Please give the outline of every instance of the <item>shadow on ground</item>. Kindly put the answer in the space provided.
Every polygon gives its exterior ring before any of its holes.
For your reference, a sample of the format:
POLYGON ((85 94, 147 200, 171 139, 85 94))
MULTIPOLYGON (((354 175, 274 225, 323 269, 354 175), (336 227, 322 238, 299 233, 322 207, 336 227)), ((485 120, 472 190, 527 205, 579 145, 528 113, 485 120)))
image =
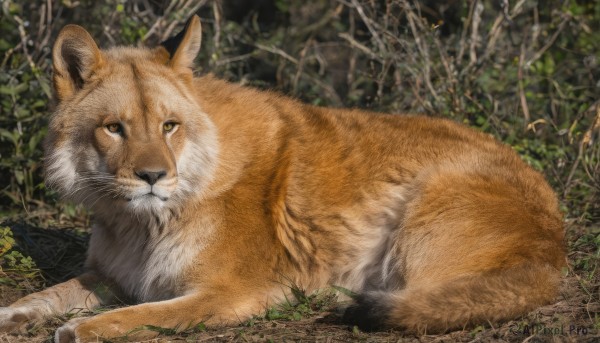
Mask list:
MULTIPOLYGON (((560 296, 555 304, 542 307, 522 317, 499 326, 490 325, 467 329, 442 335, 426 335, 416 336, 393 330, 373 333, 365 333, 341 323, 337 310, 333 309, 294 321, 257 319, 236 326, 216 328, 204 328, 173 335, 162 333, 155 339, 148 342, 600 342, 600 315, 599 288, 594 280, 586 280, 580 275, 570 270, 569 275, 564 279, 560 296)), ((10 223, 19 250, 32 258, 40 269, 46 286, 66 280, 81 272, 89 234, 73 228, 61 229, 54 228, 44 229, 22 223, 10 223)), ((29 328, 27 333, 20 335, 0 334, 0 342, 51 342, 54 331, 68 319, 63 316, 48 321, 40 326, 29 328)), ((5 306, 31 290, 16 290, 5 285, 0 285, 0 304, 5 306)), ((117 339, 112 342, 126 341, 124 339, 117 339)))

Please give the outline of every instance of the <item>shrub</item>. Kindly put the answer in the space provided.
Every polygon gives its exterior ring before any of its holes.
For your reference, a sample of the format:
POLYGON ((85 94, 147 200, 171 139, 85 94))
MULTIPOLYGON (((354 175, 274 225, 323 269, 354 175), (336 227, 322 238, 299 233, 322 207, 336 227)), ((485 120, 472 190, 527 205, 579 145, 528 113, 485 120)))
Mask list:
POLYGON ((302 2, 280 0, 175 2, 63 0, 21 2, 5 0, 2 4, 0 51, 3 56, 0 68, 0 144, 1 215, 44 207, 59 214, 70 208, 56 205, 56 197, 42 185, 41 142, 44 137, 50 92, 50 57, 52 40, 65 23, 84 25, 102 46, 134 43, 155 44, 175 33, 190 14, 199 13, 203 21, 204 39, 198 68, 201 73, 210 71, 224 78, 263 88, 274 88, 318 105, 361 107, 393 112, 419 112, 452 118, 485 131, 512 145, 532 166, 544 172, 562 198, 569 215, 583 223, 597 222, 600 216, 598 197, 600 186, 600 148, 595 144, 600 126, 600 111, 598 105, 600 42, 600 3, 593 1, 540 2, 479 0, 446 2, 401 0, 379 1, 352 0, 335 2, 322 0, 302 2))

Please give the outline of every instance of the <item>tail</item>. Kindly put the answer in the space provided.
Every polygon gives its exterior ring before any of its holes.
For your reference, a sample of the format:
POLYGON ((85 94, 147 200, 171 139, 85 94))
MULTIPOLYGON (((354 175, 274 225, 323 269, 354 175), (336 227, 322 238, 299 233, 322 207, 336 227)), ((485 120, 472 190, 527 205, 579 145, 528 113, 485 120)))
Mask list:
POLYGON ((357 298, 356 303, 345 310, 344 319, 346 323, 357 325, 364 331, 371 331, 392 328, 398 328, 417 333, 437 333, 482 324, 512 319, 553 301, 557 295, 560 281, 560 272, 551 266, 527 264, 483 273, 478 275, 464 276, 442 284, 400 290, 389 292, 381 291, 365 293, 357 298))

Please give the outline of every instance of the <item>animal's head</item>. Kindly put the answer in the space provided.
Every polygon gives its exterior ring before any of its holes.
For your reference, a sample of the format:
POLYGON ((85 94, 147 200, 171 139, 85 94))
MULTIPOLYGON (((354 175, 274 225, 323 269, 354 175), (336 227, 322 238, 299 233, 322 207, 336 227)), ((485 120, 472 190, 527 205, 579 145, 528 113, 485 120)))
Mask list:
POLYGON ((214 127, 199 105, 193 89, 192 63, 200 48, 201 32, 199 17, 194 16, 180 34, 155 49, 119 47, 101 51, 88 32, 79 26, 68 25, 60 32, 53 49, 54 84, 57 100, 57 109, 51 118, 46 145, 46 181, 66 198, 94 207, 106 209, 114 206, 140 214, 150 212, 158 216, 172 208, 180 206, 183 199, 201 193, 211 177, 216 162, 217 142, 214 127))

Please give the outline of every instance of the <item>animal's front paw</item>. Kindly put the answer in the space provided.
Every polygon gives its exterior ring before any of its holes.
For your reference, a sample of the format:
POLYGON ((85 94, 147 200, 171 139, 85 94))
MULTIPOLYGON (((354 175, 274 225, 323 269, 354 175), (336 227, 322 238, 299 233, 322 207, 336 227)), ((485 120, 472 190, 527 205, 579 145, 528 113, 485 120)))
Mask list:
POLYGON ((0 332, 15 332, 24 333, 28 327, 30 327, 41 320, 41 316, 37 312, 26 309, 28 308, 12 307, 5 307, 0 309, 0 332))
POLYGON ((128 327, 120 320, 109 315, 104 314, 90 317, 83 317, 75 318, 70 320, 56 331, 55 336, 55 343, 78 343, 101 342, 107 339, 119 337, 126 340, 131 339, 135 339, 143 337, 138 334, 137 330, 128 332, 128 327))
POLYGON ((89 318, 82 317, 72 319, 58 329, 55 334, 55 343, 77 343, 94 342, 98 341, 98 336, 85 331, 82 325, 85 321, 89 320, 89 318))

